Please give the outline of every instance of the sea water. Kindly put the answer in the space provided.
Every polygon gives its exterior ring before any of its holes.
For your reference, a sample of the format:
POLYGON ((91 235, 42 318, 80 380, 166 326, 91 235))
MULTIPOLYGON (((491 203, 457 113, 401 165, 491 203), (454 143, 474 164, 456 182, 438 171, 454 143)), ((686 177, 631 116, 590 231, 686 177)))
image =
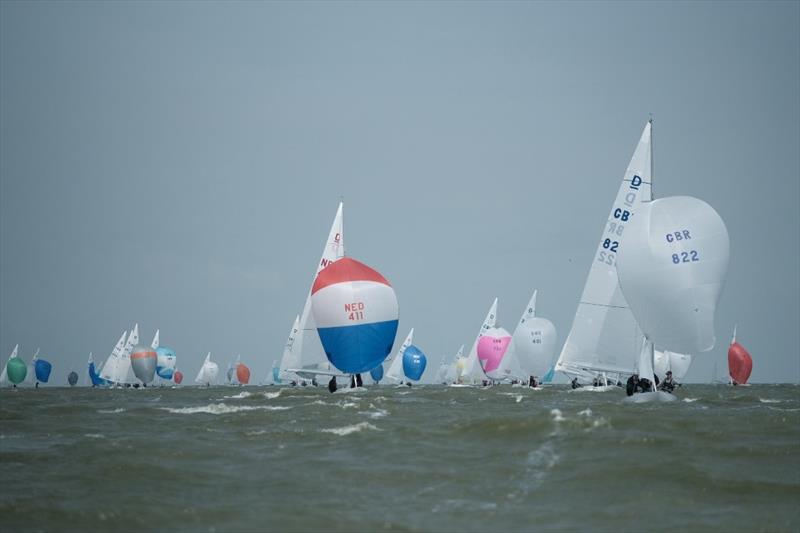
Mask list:
POLYGON ((371 386, 358 392, 340 391, 332 395, 324 387, 242 387, 117 389, 49 388, 0 391, 0 514, 4 530, 181 530, 194 531, 277 530, 528 531, 532 530, 797 531, 800 526, 800 387, 793 385, 755 385, 747 387, 687 385, 677 390, 678 402, 627 404, 622 390, 594 392, 555 386, 537 390, 507 386, 480 388, 371 386))

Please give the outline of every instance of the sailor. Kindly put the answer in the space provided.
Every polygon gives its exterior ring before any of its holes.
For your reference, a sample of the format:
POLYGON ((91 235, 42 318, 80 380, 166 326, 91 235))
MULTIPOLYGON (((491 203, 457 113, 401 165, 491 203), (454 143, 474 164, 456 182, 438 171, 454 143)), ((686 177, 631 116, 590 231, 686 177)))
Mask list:
POLYGON ((363 383, 362 378, 360 372, 358 375, 357 373, 355 377, 356 381, 356 386, 359 387, 363 387, 363 383))
POLYGON ((637 392, 652 392, 653 388, 651 382, 646 378, 640 378, 638 382, 637 388, 637 392))
POLYGON ((637 374, 633 374, 628 378, 626 386, 626 390, 627 396, 632 396, 637 390, 639 383, 639 379, 637 374))
POLYGON ((355 375, 351 375, 350 389, 351 388, 356 388, 357 386, 356 382, 355 375))
POLYGON ((578 382, 578 378, 576 377, 575 376, 571 382, 572 389, 576 389, 581 387, 582 385, 578 382))
POLYGON ((538 385, 536 378, 534 376, 530 376, 529 379, 529 387, 532 388, 536 388, 538 385))
POLYGON ((334 393, 337 389, 337 381, 335 376, 332 376, 328 384, 328 388, 331 393, 334 393))
POLYGON ((673 378, 672 372, 667 370, 665 378, 658 388, 664 391, 669 393, 673 393, 676 384, 673 378))

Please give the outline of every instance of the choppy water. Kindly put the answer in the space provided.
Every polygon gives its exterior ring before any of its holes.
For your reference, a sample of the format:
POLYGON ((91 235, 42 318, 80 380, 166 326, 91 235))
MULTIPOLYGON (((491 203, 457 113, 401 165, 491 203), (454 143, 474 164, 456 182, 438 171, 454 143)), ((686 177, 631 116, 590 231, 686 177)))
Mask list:
POLYGON ((623 391, 599 393, 556 387, 536 391, 523 388, 377 387, 331 395, 324 388, 229 387, 133 390, 47 389, 0 390, 0 515, 4 529, 80 530, 143 529, 198 530, 363 530, 496 531, 558 529, 640 530, 797 531, 800 526, 800 387, 789 385, 739 387, 688 385, 678 391, 678 403, 623 405, 623 391))

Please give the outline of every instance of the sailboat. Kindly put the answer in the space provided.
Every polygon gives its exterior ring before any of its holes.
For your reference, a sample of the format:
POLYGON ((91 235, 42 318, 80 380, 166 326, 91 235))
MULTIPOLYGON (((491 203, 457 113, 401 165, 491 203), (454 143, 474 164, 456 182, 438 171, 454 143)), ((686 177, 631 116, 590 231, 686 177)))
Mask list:
POLYGON ((469 384, 476 384, 486 379, 486 376, 483 371, 480 363, 478 359, 477 349, 479 340, 487 331, 495 326, 498 301, 499 299, 495 298, 483 322, 471 349, 466 358, 461 376, 461 382, 469 384))
POLYGON ((554 369, 587 384, 599 377, 630 375, 636 372, 636 363, 642 344, 642 333, 619 286, 617 267, 617 256, 627 238, 626 228, 636 216, 643 202, 651 201, 652 121, 648 121, 626 170, 607 219, 604 224, 599 241, 570 331, 554 369))
MULTIPOLYGON (((329 376, 346 377, 343 373, 335 369, 328 361, 321 343, 312 312, 311 293, 309 289, 305 303, 297 325, 297 331, 291 343, 287 341, 280 367, 282 379, 290 379, 293 375, 303 379, 312 380, 318 375, 329 376)), ((315 271, 314 280, 322 269, 345 256, 343 226, 343 203, 340 202, 320 260, 315 271)))
POLYGON ((206 357, 196 377, 195 382, 199 384, 209 386, 216 383, 219 368, 218 367, 217 363, 210 360, 211 352, 209 352, 206 357))
POLYGON ((464 346, 462 344, 448 367, 445 377, 445 382, 452 385, 459 382, 465 363, 465 359, 463 355, 464 346))
POLYGON ((9 380, 8 371, 7 373, 8 364, 12 359, 18 357, 18 353, 19 345, 17 344, 11 353, 7 361, 3 366, 2 371, 0 374, 0 386, 5 385, 11 384, 11 381, 9 380))
POLYGON ((746 385, 752 371, 753 363, 752 358, 748 351, 736 340, 736 334, 737 328, 734 326, 733 336, 728 351, 728 365, 731 385, 746 385))
POLYGON ((241 355, 237 355, 237 358, 235 368, 235 374, 236 380, 239 385, 248 385, 250 378, 250 369, 245 364, 241 362, 241 355))
POLYGON ((404 380, 403 368, 402 363, 405 350, 412 344, 413 340, 414 328, 411 328, 404 341, 395 353, 395 355, 387 359, 383 364, 384 365, 388 364, 388 370, 385 372, 383 377, 397 384, 402 384, 404 380))
POLYGON ((522 379, 522 372, 511 348, 512 342, 512 335, 502 327, 492 327, 484 332, 478 342, 476 353, 482 370, 487 377, 493 381, 522 379))
MULTIPOLYGON (((709 204, 692 197, 679 196, 657 199, 642 205, 627 231, 625 245, 620 251, 617 262, 620 286, 645 337, 638 363, 638 375, 654 382, 655 343, 664 348, 681 352, 703 352, 711 350, 715 345, 714 314, 728 268, 730 242, 726 227, 720 216, 709 204)), ((652 398, 642 398, 634 401, 673 400, 674 396, 664 393, 664 397, 653 393, 652 398)))
MULTIPOLYGON (((109 356, 99 369, 97 369, 99 379, 108 384, 113 384, 118 383, 117 379, 121 372, 121 366, 122 352, 126 349, 128 333, 126 329, 122 334, 109 356)), ((90 354, 89 368, 91 380, 95 386, 99 385, 92 376, 92 368, 93 362, 90 354)))
POLYGON ((125 333, 121 339, 122 347, 119 341, 105 363, 101 371, 100 377, 118 386, 130 385, 134 382, 130 356, 133 350, 137 345, 139 341, 138 323, 125 340, 125 333))
POLYGON ((443 384, 447 384, 447 377, 449 366, 450 366, 447 361, 447 356, 444 356, 441 361, 438 369, 434 379, 435 383, 443 384))
POLYGON ((512 354, 517 360, 523 374, 521 378, 525 380, 526 376, 537 378, 544 376, 552 366, 556 340, 556 330, 552 322, 544 318, 536 316, 536 307, 537 291, 535 290, 512 335, 513 339, 512 354))
POLYGON ((419 381, 423 374, 427 364, 427 359, 424 353, 417 347, 411 344, 404 352, 402 358, 403 373, 407 380, 406 383, 410 386, 412 381, 419 381))

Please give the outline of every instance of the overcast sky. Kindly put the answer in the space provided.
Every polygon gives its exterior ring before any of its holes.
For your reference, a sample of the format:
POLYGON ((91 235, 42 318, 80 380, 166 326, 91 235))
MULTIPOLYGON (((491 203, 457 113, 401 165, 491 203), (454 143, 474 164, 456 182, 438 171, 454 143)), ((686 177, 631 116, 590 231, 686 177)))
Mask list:
POLYGON ((338 203, 343 195, 347 254, 380 270, 396 288, 402 314, 397 343, 415 326, 415 343, 428 354, 431 377, 441 358, 472 342, 494 296, 499 297, 499 324, 513 329, 534 288, 539 288, 538 312, 556 324, 559 350, 567 334, 608 212, 646 119, 654 114, 655 195, 693 195, 710 203, 726 221, 731 239, 731 267, 717 313, 717 348, 696 358, 687 380, 710 381, 715 360, 722 374, 730 331, 738 321, 739 339, 754 354, 753 382, 800 381, 800 4, 796 2, 378 3, 1 2, 0 7, 0 353, 4 361, 16 342, 27 360, 37 346, 54 364, 58 384, 70 369, 84 369, 88 351, 105 358, 123 330, 138 322, 145 342, 161 327, 161 341, 178 351, 178 365, 192 380, 208 350, 224 368, 239 352, 260 380, 280 355, 294 317, 301 310, 338 203))

